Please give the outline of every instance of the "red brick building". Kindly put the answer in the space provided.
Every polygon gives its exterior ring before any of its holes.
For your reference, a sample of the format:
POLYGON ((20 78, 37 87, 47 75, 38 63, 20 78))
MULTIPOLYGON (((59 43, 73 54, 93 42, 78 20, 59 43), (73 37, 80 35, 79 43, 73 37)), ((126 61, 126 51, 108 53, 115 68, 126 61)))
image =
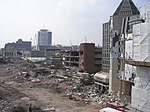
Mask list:
POLYGON ((99 71, 101 71, 102 63, 102 48, 100 47, 96 47, 94 43, 81 43, 80 46, 80 52, 79 56, 80 54, 79 58, 80 56, 79 63, 79 71, 82 72, 95 73, 99 71))

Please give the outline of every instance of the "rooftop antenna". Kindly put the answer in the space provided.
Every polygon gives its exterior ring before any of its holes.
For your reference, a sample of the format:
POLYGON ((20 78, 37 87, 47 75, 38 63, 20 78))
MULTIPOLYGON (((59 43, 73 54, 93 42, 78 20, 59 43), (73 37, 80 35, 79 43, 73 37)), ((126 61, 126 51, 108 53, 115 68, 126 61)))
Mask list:
POLYGON ((33 46, 33 40, 31 36, 30 40, 33 46))
POLYGON ((45 22, 43 26, 44 28, 45 30, 45 22))
POLYGON ((44 25, 43 23, 43 27, 45 30, 45 21, 43 21, 44 25))
POLYGON ((73 46, 71 40, 70 41, 72 51, 73 50, 73 46))
POLYGON ((85 35, 85 44, 87 41, 87 39, 85 35))
POLYGON ((36 45, 38 41, 37 40, 37 36, 35 32, 34 41, 34 45, 36 45))

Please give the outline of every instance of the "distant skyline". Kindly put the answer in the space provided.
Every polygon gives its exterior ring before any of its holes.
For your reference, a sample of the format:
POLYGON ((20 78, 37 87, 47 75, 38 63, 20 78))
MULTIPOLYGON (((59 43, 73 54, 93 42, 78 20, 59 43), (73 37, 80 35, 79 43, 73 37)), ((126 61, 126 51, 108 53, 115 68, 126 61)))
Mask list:
MULTIPOLYGON (((35 36, 39 30, 44 28, 44 27, 53 33, 53 37, 52 41, 53 45, 59 44, 66 45, 71 45, 71 42, 73 45, 77 44, 79 45, 80 43, 85 41, 85 37, 86 35, 87 42, 93 42, 97 44, 102 45, 102 24, 108 21, 110 17, 114 12, 122 0, 0 0, 0 15, 1 13, 0 20, 0 48, 4 47, 5 44, 9 42, 15 42, 20 38, 26 41, 30 41, 32 37, 33 40, 35 36)), ((150 3, 150 0, 133 0, 133 1, 138 8, 146 4, 150 3)))

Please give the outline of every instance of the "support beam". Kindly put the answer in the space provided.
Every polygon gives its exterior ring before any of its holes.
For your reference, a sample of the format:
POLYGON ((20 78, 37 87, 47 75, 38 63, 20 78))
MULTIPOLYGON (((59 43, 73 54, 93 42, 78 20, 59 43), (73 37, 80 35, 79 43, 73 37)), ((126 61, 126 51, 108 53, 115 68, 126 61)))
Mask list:
POLYGON ((150 62, 139 61, 131 60, 126 60, 126 63, 134 66, 141 66, 150 67, 150 62))

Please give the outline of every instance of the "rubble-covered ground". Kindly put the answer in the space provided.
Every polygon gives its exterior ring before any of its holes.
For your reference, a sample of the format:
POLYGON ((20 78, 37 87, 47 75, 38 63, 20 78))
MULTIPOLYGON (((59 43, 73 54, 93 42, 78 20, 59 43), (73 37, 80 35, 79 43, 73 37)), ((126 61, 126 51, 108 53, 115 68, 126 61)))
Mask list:
POLYGON ((97 103, 100 102, 100 95, 99 93, 95 91, 93 79, 92 74, 84 74, 78 73, 76 68, 67 69, 65 68, 60 68, 58 69, 54 67, 49 65, 43 66, 40 67, 33 63, 20 59, 10 59, 4 64, 0 64, 0 108, 1 112, 97 112, 100 108, 100 104, 97 103))

